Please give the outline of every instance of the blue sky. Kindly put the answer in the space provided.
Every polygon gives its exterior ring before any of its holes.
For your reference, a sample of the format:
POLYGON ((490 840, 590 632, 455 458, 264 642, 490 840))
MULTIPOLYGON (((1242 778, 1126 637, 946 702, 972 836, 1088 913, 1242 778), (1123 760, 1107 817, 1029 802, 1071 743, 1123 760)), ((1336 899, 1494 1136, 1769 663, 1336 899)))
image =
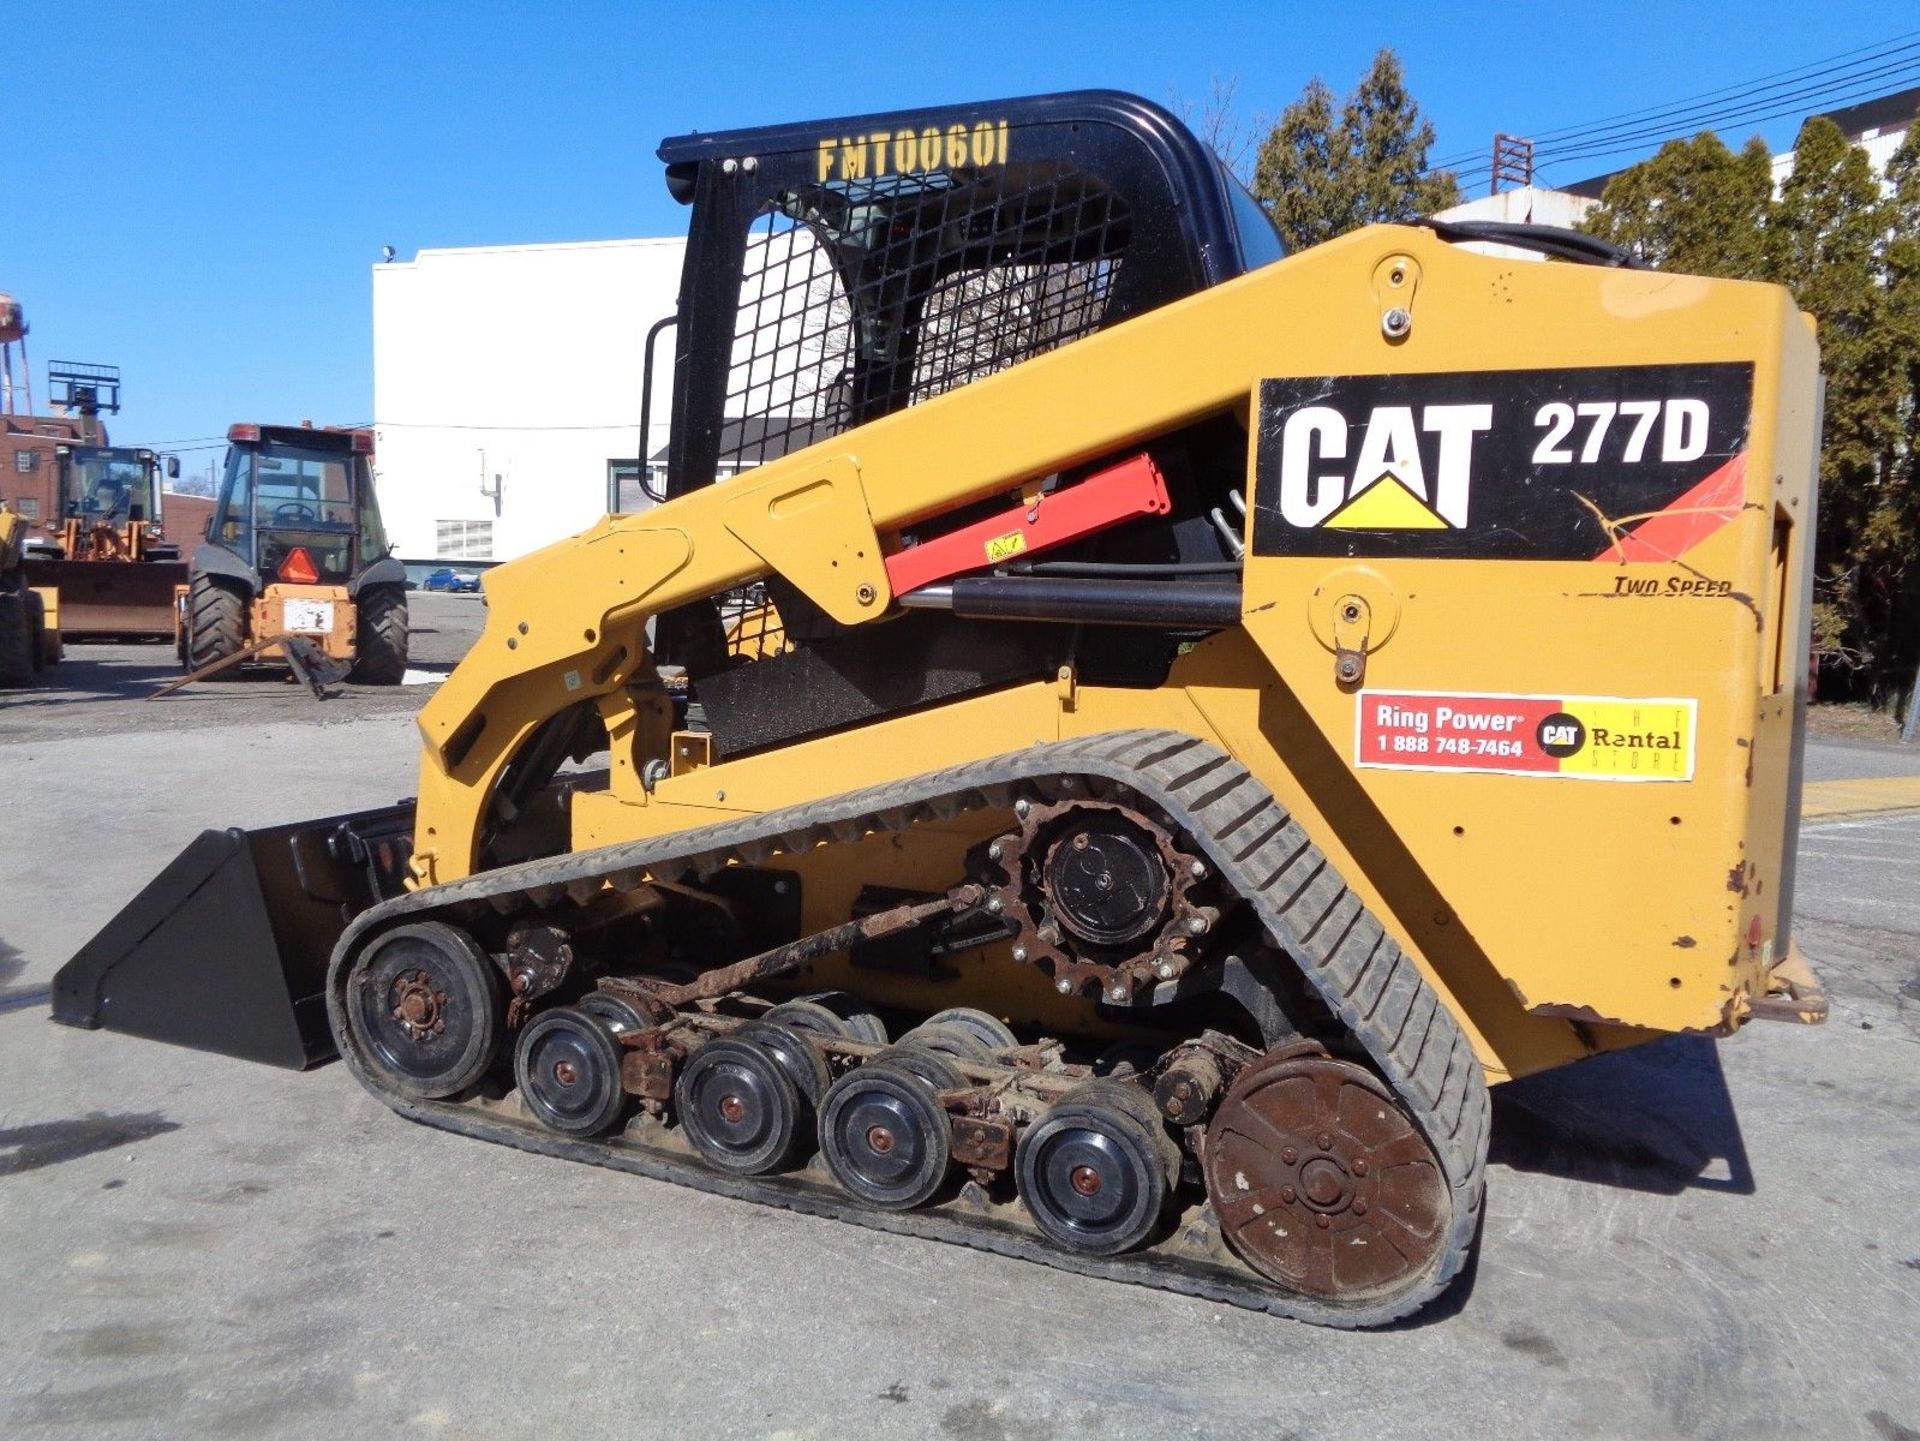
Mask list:
MULTIPOLYGON (((1241 111, 1277 113, 1315 73, 1344 93, 1383 44, 1397 49, 1438 134, 1435 158, 1486 150, 1496 129, 1529 135, 1681 99, 1884 41, 1915 24, 1884 3, 1342 6, 1322 3, 861 5, 384 3, 122 4, 11 0, 0 105, 9 133, 0 226, 0 283, 27 306, 37 401, 49 358, 119 364, 126 396, 115 439, 149 445, 218 436, 233 419, 347 422, 372 419, 370 267, 387 243, 406 256, 423 247, 679 233, 685 213, 667 198, 652 150, 666 134, 1084 86, 1115 86, 1159 100, 1204 98, 1214 77, 1235 80, 1241 111)), ((1624 160, 1573 161, 1549 177, 1571 182, 1624 160)), ((1734 141, 1757 129, 1783 149, 1794 123, 1734 127, 1734 141)), ((511 359, 511 310, 502 307, 502 363, 511 359)))

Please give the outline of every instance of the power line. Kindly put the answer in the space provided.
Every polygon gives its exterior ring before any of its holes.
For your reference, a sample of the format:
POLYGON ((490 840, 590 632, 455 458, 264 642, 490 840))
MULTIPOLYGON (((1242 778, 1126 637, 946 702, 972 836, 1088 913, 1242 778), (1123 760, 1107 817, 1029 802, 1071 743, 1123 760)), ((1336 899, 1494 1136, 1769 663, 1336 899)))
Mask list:
MULTIPOLYGON (((1914 31, 1794 67, 1679 99, 1536 133, 1533 137, 1537 142, 1566 141, 1622 126, 1627 122, 1641 122, 1708 101, 1717 101, 1722 106, 1767 89, 1781 88, 1766 84, 1770 81, 1803 82, 1839 70, 1855 70, 1862 64, 1872 64, 1920 44, 1920 31, 1914 31), (1852 58, 1873 52, 1863 63, 1852 58)), ((1459 153, 1436 162, 1435 169, 1461 163, 1482 154, 1478 149, 1459 153)), ((1847 80, 1833 82, 1844 85, 1847 80)))
MULTIPOLYGON (((1624 151, 1648 139, 1669 137, 1678 129, 1702 129, 1743 121, 1757 123, 1785 116, 1803 108, 1832 108, 1841 102, 1868 98, 1859 87, 1870 82, 1882 89, 1891 81, 1920 76, 1920 31, 1914 30, 1852 50, 1682 99, 1542 132, 1533 137, 1547 162, 1624 151)), ((1474 150, 1454 155, 1429 166, 1429 172, 1453 168, 1486 153, 1474 150)))
MULTIPOLYGON (((1540 169, 1552 168, 1580 160, 1590 164, 1613 156, 1644 153, 1648 142, 1641 142, 1606 145, 1550 154, 1541 160, 1540 169)), ((1801 107, 1789 106, 1775 112, 1750 118, 1757 124, 1801 113, 1801 107)), ((1849 98, 1856 100, 1872 99, 1877 92, 1869 89, 1849 98)))

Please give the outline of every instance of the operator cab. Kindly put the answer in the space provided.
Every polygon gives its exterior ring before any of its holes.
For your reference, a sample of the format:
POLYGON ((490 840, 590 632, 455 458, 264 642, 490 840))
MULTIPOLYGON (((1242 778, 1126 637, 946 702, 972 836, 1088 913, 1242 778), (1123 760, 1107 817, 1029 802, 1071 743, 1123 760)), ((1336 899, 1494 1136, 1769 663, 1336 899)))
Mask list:
POLYGON ((252 425, 231 426, 225 472, 206 539, 270 582, 280 580, 308 584, 344 584, 389 551, 368 466, 373 443, 371 431, 252 425))
POLYGON ((86 525, 118 527, 126 524, 158 521, 160 514, 160 489, 157 459, 151 450, 113 447, 63 446, 59 448, 60 502, 62 519, 78 519, 86 525))
POLYGON ((1279 258, 1282 248, 1270 220, 1214 155, 1161 106, 1115 91, 1088 91, 680 137, 659 147, 671 194, 693 208, 678 308, 673 410, 664 495, 682 493, 934 396, 1279 258))

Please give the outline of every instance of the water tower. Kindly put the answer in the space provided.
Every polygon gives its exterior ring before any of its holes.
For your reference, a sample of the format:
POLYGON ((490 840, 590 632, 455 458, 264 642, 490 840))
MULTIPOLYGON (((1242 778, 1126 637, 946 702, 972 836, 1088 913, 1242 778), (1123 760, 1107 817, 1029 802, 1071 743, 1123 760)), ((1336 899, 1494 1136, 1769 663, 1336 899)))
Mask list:
POLYGON ((9 294, 0 291, 0 414, 31 415, 33 410, 26 339, 29 329, 20 303, 9 294), (18 382, 15 378, 15 351, 18 347, 18 382))

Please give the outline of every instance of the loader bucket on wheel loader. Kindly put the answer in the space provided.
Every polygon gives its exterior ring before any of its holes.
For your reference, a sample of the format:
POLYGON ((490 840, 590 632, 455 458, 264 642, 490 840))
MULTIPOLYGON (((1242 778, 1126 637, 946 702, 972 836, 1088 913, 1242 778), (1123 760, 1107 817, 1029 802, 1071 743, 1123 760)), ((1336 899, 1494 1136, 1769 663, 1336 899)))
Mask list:
POLYGON ((76 954, 54 977, 51 1017, 64 1025, 120 1032, 298 1070, 329 1060, 334 1053, 323 991, 329 952, 349 921, 367 907, 399 891, 415 807, 407 802, 376 810, 257 830, 205 830, 76 954))

